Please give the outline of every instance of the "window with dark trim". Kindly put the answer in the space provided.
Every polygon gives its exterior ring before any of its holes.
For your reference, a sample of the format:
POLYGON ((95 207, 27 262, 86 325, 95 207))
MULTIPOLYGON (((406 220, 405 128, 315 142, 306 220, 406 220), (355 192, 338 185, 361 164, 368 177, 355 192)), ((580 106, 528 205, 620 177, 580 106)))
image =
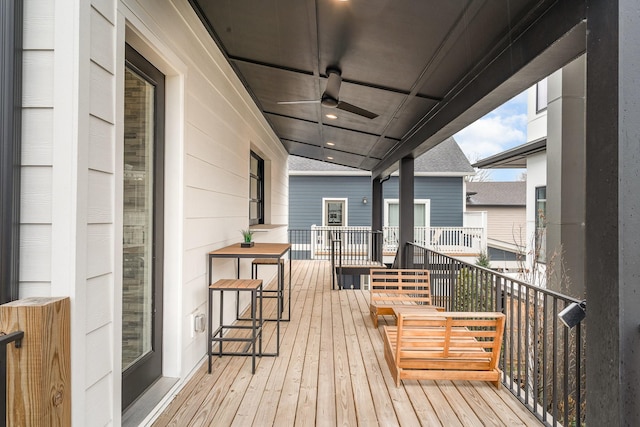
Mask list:
POLYGON ((547 79, 545 78, 536 84, 536 114, 546 109, 548 105, 547 84, 547 79))
POLYGON ((537 262, 546 263, 546 187, 536 187, 535 192, 535 207, 536 211, 535 222, 535 256, 537 262))
POLYGON ((264 224, 264 160, 255 153, 256 152, 251 151, 250 164, 250 174, 249 181, 250 185, 249 202, 249 221, 250 225, 260 224, 264 224))

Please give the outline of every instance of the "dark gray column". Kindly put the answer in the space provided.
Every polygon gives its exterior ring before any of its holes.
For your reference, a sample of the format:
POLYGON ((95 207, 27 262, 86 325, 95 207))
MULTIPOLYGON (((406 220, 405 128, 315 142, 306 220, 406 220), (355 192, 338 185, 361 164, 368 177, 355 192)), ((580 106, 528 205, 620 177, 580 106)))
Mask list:
POLYGON ((399 253, 399 265, 404 268, 411 268, 413 265, 413 250, 407 246, 407 242, 413 242, 414 238, 414 159, 409 157, 405 157, 400 161, 399 176, 399 253))
POLYGON ((585 297, 584 270, 585 173, 585 123, 586 59, 583 55, 549 77, 548 82, 547 137, 547 175, 546 246, 547 288, 581 299, 585 297))
POLYGON ((20 198, 21 126, 22 48, 23 0, 1 0, 0 5, 0 304, 18 299, 20 198))
POLYGON ((640 320, 640 122, 640 66, 640 11, 635 0, 588 0, 586 156, 586 272, 585 276, 587 301, 587 425, 634 426, 640 425, 640 320))
MULTIPOLYGON (((372 220, 371 225, 374 232, 383 230, 383 180, 375 178, 372 181, 372 195, 371 199, 372 215, 372 220)), ((383 237, 379 234, 374 234, 375 238, 373 241, 374 243, 374 251, 373 260, 378 261, 383 261, 383 255, 382 251, 383 241, 383 237)))

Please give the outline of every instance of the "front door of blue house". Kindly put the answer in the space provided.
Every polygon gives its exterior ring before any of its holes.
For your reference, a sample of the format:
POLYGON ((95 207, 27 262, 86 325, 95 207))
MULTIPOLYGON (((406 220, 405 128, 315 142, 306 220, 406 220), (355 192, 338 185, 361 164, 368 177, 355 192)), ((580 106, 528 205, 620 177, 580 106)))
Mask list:
POLYGON ((124 78, 125 93, 124 98, 123 208, 122 311, 122 410, 126 408, 162 375, 162 314, 164 199, 164 75, 127 44, 124 78))

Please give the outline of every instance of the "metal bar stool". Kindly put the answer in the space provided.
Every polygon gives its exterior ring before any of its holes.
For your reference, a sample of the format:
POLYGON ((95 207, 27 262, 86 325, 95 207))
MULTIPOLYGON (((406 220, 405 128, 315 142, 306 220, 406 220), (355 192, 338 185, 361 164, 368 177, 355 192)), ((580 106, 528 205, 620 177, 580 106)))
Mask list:
POLYGON ((258 273, 258 267, 261 265, 265 265, 278 266, 278 282, 277 289, 263 289, 262 294, 264 298, 278 298, 278 318, 267 318, 263 320, 273 321, 277 320, 286 321, 290 321, 291 278, 289 278, 288 298, 288 302, 287 306, 288 310, 288 314, 287 318, 283 318, 283 314, 285 302, 284 298, 285 290, 284 283, 285 275, 284 264, 285 260, 282 258, 257 258, 252 261, 251 269, 252 267, 252 279, 257 279, 258 273))
POLYGON ((213 351, 213 344, 218 343, 218 349, 215 353, 220 357, 224 355, 252 356, 252 373, 255 373, 255 358, 266 355, 262 350, 262 323, 263 323, 261 294, 263 285, 262 280, 234 279, 222 279, 209 286, 208 311, 208 372, 211 373, 213 351), (245 291, 251 293, 251 317, 246 320, 251 320, 251 325, 225 324, 223 319, 224 295, 226 291, 240 292, 245 291), (214 332, 211 327, 213 312, 213 295, 215 291, 220 292, 219 311, 219 326, 214 332), (242 351, 223 351, 224 342, 242 342, 247 343, 247 347, 242 351), (249 331, 250 335, 238 336, 225 336, 224 331, 233 329, 249 331))

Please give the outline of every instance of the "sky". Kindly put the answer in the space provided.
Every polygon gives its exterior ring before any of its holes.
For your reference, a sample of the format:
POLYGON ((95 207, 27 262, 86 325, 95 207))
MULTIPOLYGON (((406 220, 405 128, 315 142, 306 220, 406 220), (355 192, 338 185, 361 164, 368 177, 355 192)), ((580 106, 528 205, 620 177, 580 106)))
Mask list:
MULTIPOLYGON (((455 139, 471 163, 491 156, 526 142, 527 114, 527 95, 526 90, 454 135, 455 139)), ((487 180, 496 181, 516 181, 522 174, 525 169, 496 169, 487 171, 487 180)))

